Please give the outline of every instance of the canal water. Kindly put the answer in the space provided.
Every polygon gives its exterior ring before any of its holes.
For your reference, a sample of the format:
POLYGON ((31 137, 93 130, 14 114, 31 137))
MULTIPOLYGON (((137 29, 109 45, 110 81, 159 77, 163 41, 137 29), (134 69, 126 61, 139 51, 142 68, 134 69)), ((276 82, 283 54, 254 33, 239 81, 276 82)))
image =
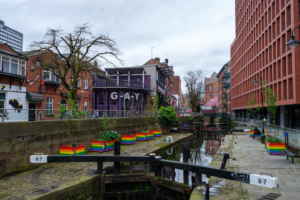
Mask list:
MULTIPOLYGON (((224 135, 212 134, 199 134, 198 136, 194 136, 194 138, 187 141, 182 142, 179 144, 168 149, 159 155, 164 159, 181 162, 183 162, 183 155, 182 150, 184 146, 186 146, 191 149, 197 151, 190 151, 190 158, 188 162, 192 164, 200 165, 204 166, 208 166, 212 160, 214 155, 218 150, 221 144, 221 140, 224 135)), ((183 176, 183 170, 175 169, 175 181, 181 183, 184 181, 183 176)), ((191 187, 193 177, 195 177, 195 173, 189 172, 189 184, 191 187)), ((202 182, 208 182, 209 178, 207 178, 205 174, 202 174, 202 182)), ((169 168, 165 168, 165 170, 172 170, 169 168)), ((172 178, 170 177, 164 177, 167 178, 172 178)))

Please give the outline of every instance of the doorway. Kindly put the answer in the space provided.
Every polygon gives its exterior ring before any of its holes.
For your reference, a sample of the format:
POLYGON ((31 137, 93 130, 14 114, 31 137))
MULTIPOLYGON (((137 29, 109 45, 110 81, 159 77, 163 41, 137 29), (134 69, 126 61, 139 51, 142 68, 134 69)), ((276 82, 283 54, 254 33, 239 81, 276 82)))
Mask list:
POLYGON ((28 111, 29 117, 28 115, 29 121, 36 121, 36 103, 35 102, 33 103, 30 102, 29 105, 29 113, 28 111), (35 110, 32 110, 33 109, 35 110))

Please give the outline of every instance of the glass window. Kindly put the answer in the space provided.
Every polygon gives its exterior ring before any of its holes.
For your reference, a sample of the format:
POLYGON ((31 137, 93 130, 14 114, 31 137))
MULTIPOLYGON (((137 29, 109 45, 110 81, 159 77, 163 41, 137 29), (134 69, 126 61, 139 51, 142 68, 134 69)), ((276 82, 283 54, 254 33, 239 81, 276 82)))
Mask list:
POLYGON ((86 77, 84 80, 84 89, 88 89, 88 79, 86 77))
POLYGON ((214 91, 217 91, 217 87, 214 87, 214 91))
POLYGON ((46 115, 53 115, 53 98, 49 98, 48 96, 46 104, 46 115))
POLYGON ((4 107, 5 103, 5 95, 7 94, 3 93, 0 93, 0 113, 3 113, 3 109, 6 107, 4 107))
POLYGON ((211 88, 210 86, 210 90, 211 92, 211 88))
POLYGON ((214 97, 217 97, 217 93, 214 93, 214 97))
POLYGON ((7 57, 3 56, 2 59, 2 70, 5 72, 9 73, 9 65, 10 65, 9 61, 9 57, 7 57))
POLYGON ((66 108, 67 108, 67 101, 64 99, 61 100, 61 105, 59 106, 66 108))
POLYGON ((83 110, 85 110, 86 112, 87 108, 87 101, 83 101, 83 110))
POLYGON ((76 100, 77 111, 78 109, 79 111, 79 100, 76 100))
POLYGON ((80 88, 81 86, 81 79, 79 78, 77 82, 77 87, 80 88))

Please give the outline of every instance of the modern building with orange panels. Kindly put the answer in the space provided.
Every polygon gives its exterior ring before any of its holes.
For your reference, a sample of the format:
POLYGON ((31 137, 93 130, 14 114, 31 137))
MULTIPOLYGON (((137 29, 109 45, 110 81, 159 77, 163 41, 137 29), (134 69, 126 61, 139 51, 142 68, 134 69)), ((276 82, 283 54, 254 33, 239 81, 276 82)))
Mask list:
MULTIPOLYGON (((298 78, 300 74, 300 68, 298 67, 300 63, 300 48, 291 49, 285 45, 290 39, 291 33, 294 28, 300 25, 300 13, 298 0, 235 0, 236 36, 231 46, 231 108, 234 112, 236 118, 243 121, 247 120, 246 114, 247 104, 250 96, 254 94, 256 99, 256 106, 261 105, 261 80, 268 82, 269 86, 276 95, 278 109, 275 124, 283 127, 296 128, 300 128, 300 79, 298 78), (258 84, 253 84, 254 80, 258 80, 258 84)), ((268 123, 273 123, 269 114, 266 109, 266 103, 264 103, 263 117, 266 117, 268 123)), ((299 29, 295 31, 295 39, 299 41, 299 29)), ((256 117, 262 117, 260 112, 256 117)))

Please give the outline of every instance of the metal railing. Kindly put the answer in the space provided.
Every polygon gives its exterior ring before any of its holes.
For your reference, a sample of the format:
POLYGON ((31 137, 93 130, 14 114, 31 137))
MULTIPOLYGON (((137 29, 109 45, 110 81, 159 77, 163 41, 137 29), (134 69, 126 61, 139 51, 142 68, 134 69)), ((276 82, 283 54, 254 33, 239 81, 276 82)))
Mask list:
MULTIPOLYGON (((269 124, 265 124, 264 126, 268 135, 274 136, 284 141, 284 132, 287 132, 289 135, 288 142, 300 148, 300 130, 292 129, 278 126, 269 124)), ((255 126, 260 129, 262 129, 262 121, 260 120, 254 120, 255 126)))
POLYGON ((116 81, 118 80, 97 80, 93 82, 93 87, 108 87, 112 86, 121 87, 129 87, 138 88, 151 89, 150 84, 143 83, 140 81, 133 81, 123 80, 119 80, 119 82, 116 81))
POLYGON ((91 119, 108 117, 109 118, 114 118, 135 117, 156 117, 158 113, 153 111, 129 110, 85 110, 79 109, 75 111, 70 110, 48 109, 25 109, 17 108, 15 109, 0 109, 0 122, 5 122, 28 121, 34 121, 55 120, 78 119, 91 119))

